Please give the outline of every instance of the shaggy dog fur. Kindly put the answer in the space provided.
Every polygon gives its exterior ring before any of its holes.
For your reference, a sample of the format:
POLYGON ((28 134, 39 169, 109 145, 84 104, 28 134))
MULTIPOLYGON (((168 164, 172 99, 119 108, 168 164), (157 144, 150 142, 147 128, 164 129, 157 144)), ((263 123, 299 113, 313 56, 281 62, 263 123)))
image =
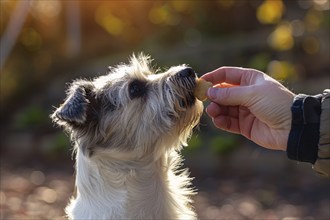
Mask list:
POLYGON ((91 80, 76 80, 70 85, 65 102, 51 115, 53 121, 64 128, 70 135, 75 145, 76 161, 76 179, 77 195, 70 202, 66 209, 66 213, 70 219, 186 219, 197 218, 191 204, 191 197, 194 193, 191 187, 191 180, 186 169, 179 169, 182 162, 179 152, 191 134, 193 128, 198 124, 203 108, 202 103, 193 96, 193 91, 196 84, 196 76, 193 70, 185 65, 175 66, 162 73, 151 68, 150 63, 150 58, 141 54, 137 57, 133 56, 127 65, 123 64, 109 70, 108 74, 91 80))

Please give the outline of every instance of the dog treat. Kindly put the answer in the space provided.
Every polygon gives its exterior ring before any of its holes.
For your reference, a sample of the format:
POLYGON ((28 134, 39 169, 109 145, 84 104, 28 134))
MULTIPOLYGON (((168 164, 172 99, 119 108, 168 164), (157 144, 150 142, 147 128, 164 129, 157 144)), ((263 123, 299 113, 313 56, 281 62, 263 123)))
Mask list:
POLYGON ((206 94, 208 89, 213 86, 212 83, 200 78, 199 77, 196 81, 196 86, 194 90, 194 96, 201 101, 205 101, 207 98, 206 94))

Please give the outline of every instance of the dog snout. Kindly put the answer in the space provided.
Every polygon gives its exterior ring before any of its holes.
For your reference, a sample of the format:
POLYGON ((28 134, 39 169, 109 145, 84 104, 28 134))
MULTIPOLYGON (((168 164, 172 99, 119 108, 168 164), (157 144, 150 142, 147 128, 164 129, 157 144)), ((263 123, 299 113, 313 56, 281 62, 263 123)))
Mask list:
POLYGON ((196 74, 192 68, 188 67, 182 70, 177 73, 178 76, 184 78, 190 77, 191 78, 195 78, 196 76, 196 74))

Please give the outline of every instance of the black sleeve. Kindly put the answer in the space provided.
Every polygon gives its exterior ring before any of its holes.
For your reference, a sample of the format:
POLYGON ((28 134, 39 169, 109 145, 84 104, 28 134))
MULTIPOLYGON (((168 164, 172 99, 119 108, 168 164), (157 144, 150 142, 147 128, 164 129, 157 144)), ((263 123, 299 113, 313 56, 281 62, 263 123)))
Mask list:
POLYGON ((288 140, 287 149, 287 155, 290 159, 303 162, 308 162, 314 164, 317 158, 318 154, 318 144, 320 135, 319 132, 320 125, 321 103, 322 95, 313 96, 303 95, 305 94, 300 94, 295 97, 291 109, 292 115, 292 119, 291 128, 288 140))

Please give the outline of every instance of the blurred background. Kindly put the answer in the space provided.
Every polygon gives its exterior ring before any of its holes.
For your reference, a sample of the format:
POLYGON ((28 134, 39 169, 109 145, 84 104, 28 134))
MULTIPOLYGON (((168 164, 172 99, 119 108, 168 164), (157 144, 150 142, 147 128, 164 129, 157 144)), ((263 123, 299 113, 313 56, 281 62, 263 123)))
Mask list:
MULTIPOLYGON (((67 135, 53 125, 49 116, 65 97, 66 84, 76 78, 91 78, 104 74, 109 66, 128 61, 128 57, 134 53, 145 52, 153 57, 155 66, 163 68, 184 63, 190 65, 200 75, 224 65, 229 65, 255 68, 265 72, 281 82, 295 93, 317 94, 330 87, 329 70, 329 31, 330 25, 329 0, 298 0, 292 1, 270 0, 168 1, 112 1, 2 0, 0 4, 1 62, 0 112, 1 150, 1 181, 0 202, 1 219, 62 219, 64 214, 63 209, 73 192, 74 175, 71 144, 67 135)), ((329 181, 314 174, 310 165, 289 161, 284 153, 262 149, 239 135, 230 134, 216 129, 209 118, 204 114, 199 127, 184 150, 185 166, 189 168, 199 194, 194 198, 195 206, 200 218, 213 219, 329 219, 330 196, 329 181)))

